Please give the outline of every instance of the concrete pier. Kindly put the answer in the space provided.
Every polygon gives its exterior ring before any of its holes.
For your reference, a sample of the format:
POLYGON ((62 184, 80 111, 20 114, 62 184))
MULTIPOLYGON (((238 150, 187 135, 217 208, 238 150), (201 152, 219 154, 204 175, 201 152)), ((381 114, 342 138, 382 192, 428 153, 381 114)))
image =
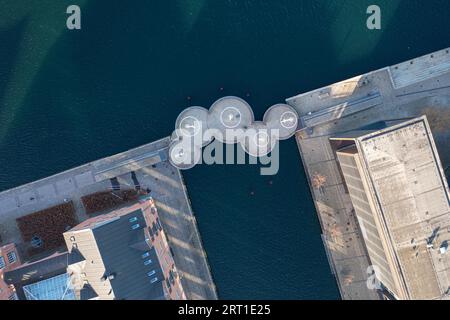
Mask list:
POLYGON ((172 166, 168 161, 169 137, 158 141, 60 173, 56 175, 9 190, 0 193, 0 232, 4 243, 14 242, 19 245, 23 242, 16 223, 16 219, 34 212, 57 205, 69 200, 73 201, 76 209, 76 214, 80 222, 88 219, 81 201, 82 196, 97 192, 111 190, 112 186, 110 179, 116 177, 122 189, 134 189, 136 184, 130 172, 135 172, 136 178, 142 190, 151 189, 150 194, 156 201, 161 220, 174 256, 175 263, 180 273, 183 286, 188 299, 217 299, 217 295, 210 271, 205 252, 202 245, 195 218, 191 208, 186 188, 179 170, 172 166))
POLYGON ((427 115, 444 168, 450 164, 449 140, 450 134, 450 49, 445 49, 440 51, 390 67, 385 68, 287 99, 287 103, 296 110, 300 118, 300 129, 296 134, 296 139, 307 176, 322 229, 322 236, 332 270, 335 275, 343 299, 377 299, 381 298, 377 292, 367 286, 370 262, 351 202, 338 167, 336 156, 329 139, 335 134, 359 129, 379 121, 409 118, 427 115))

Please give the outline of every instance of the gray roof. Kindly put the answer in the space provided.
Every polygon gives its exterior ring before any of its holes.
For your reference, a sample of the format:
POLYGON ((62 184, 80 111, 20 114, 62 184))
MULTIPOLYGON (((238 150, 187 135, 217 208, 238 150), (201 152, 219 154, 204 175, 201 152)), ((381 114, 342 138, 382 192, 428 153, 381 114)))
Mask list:
POLYGON ((75 264, 80 262, 85 261, 85 259, 78 249, 72 249, 72 250, 68 255, 68 263, 66 264, 70 265, 75 264))
POLYGON ((426 115, 379 131, 357 139, 357 145, 377 207, 375 213, 380 216, 385 234, 385 243, 389 245, 399 263, 394 266, 403 279, 410 299, 425 299, 448 298, 446 292, 450 285, 450 255, 440 253, 439 249, 446 241, 450 241, 450 198, 448 186, 426 115))
POLYGON ((164 299, 164 293, 162 282, 164 279, 158 258, 154 248, 150 248, 145 242, 145 238, 144 229, 146 225, 142 210, 136 210, 110 222, 93 228, 93 232, 100 252, 107 275, 114 275, 114 279, 111 280, 111 285, 114 293, 115 299, 148 300, 164 299), (144 265, 144 261, 149 259, 153 262, 148 265, 144 265), (150 253, 148 257, 144 259, 142 255, 146 252, 150 253), (150 277, 146 274, 155 270, 155 274, 150 277), (139 224, 139 228, 133 230, 131 226, 139 224), (157 282, 151 284, 151 279, 158 278, 157 282), (134 217, 138 219, 134 222, 129 221, 134 217), (143 251, 144 247, 145 243, 147 251, 143 251))
POLYGON ((80 300, 89 300, 97 297, 98 296, 94 289, 88 284, 87 284, 83 286, 83 287, 80 291, 80 300))

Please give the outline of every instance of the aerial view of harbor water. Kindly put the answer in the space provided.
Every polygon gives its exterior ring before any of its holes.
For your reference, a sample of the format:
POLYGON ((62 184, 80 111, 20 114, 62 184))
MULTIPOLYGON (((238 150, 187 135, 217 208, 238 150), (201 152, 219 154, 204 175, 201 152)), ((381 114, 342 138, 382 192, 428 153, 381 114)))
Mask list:
MULTIPOLYGON (((207 317, 232 314, 261 316, 276 313, 276 300, 450 300, 450 291, 450 63, 450 2, 446 0, 274 0, 146 0, 124 1, 76 0, 0 0, 0 300, 174 300, 173 314, 207 317), (209 309, 207 300, 242 300, 246 303, 224 305, 225 309, 209 309), (205 300, 201 308, 188 303, 193 300, 205 300), (262 305, 250 301, 268 301, 262 305)), ((154 308, 172 308, 167 303, 154 308)))

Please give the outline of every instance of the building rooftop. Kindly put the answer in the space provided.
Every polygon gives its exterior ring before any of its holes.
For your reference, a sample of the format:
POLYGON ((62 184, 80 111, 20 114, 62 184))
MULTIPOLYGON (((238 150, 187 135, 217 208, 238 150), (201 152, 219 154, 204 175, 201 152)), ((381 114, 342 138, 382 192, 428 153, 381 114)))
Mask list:
POLYGON ((450 254, 445 252, 450 240, 450 205, 448 185, 443 170, 426 117, 424 116, 394 126, 355 137, 356 145, 364 163, 370 183, 387 228, 387 235, 397 257, 398 267, 406 285, 409 296, 413 299, 429 299, 448 298, 450 286, 450 254))
MULTIPOLYGON (((119 209, 107 214, 86 221, 65 234, 66 241, 71 252, 84 257, 68 268, 77 275, 85 274, 85 278, 80 277, 78 283, 73 284, 80 289, 78 295, 83 296, 97 296, 101 299, 132 300, 147 300, 166 299, 163 284, 165 279, 155 247, 148 244, 147 225, 143 210, 148 206, 141 203, 119 209)), ((73 279, 76 283, 77 276, 73 279)))
POLYGON ((170 298, 185 298, 184 293, 177 276, 175 265, 152 198, 144 195, 139 201, 113 210, 108 214, 99 215, 85 221, 64 234, 68 252, 57 252, 42 259, 26 263, 6 272, 4 277, 6 284, 15 286, 19 299, 34 300, 89 300, 93 299, 108 300, 156 300, 170 298))
POLYGON ((160 282, 163 278, 154 246, 151 250, 145 240, 144 228, 146 225, 142 210, 136 210, 111 222, 92 229, 106 270, 115 274, 115 278, 111 283, 116 299, 159 299, 164 298, 164 293, 160 282), (150 277, 147 275, 154 270, 155 274, 150 277), (151 283, 151 279, 159 279, 156 283, 151 283), (145 261, 153 261, 147 266, 145 261), (142 258, 146 253, 148 253, 148 257, 142 258), (137 219, 136 221, 129 223, 133 219, 137 219), (140 226, 135 229, 135 226, 140 226))

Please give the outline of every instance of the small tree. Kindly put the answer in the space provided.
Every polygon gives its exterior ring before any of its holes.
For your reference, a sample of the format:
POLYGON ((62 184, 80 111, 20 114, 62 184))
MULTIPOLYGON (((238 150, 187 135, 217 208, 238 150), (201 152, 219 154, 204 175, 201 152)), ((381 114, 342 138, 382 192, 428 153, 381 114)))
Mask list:
POLYGON ((353 283, 354 277, 353 275, 347 275, 345 276, 343 281, 346 286, 351 285, 353 283))
POLYGON ((325 185, 327 180, 326 176, 323 175, 319 173, 315 172, 312 177, 312 184, 315 189, 320 189, 325 185))

